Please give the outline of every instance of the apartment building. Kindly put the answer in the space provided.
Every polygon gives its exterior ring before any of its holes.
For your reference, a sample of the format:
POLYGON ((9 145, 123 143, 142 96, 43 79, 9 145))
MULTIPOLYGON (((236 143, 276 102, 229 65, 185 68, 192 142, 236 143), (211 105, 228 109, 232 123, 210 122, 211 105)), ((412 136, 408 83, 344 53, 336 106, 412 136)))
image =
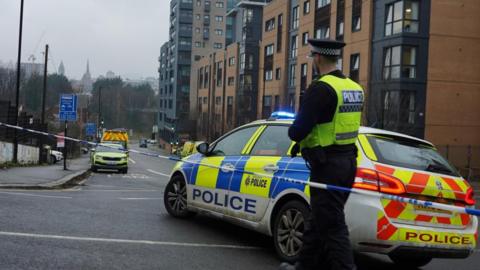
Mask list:
POLYGON ((225 132, 235 127, 252 121, 257 118, 258 88, 259 42, 262 37, 262 31, 259 26, 263 21, 263 9, 266 1, 255 0, 231 2, 226 14, 227 20, 227 47, 220 51, 212 51, 195 62, 192 69, 192 77, 196 77, 196 83, 192 83, 192 92, 196 91, 196 106, 194 110, 197 124, 196 140, 211 140, 218 137, 225 132))
POLYGON ((191 106, 191 98, 196 105, 196 97, 191 95, 191 82, 197 80, 191 76, 192 64, 213 49, 222 50, 225 45, 225 19, 227 0, 170 0, 170 22, 169 41, 162 46, 159 59, 159 83, 160 87, 159 96, 159 111, 158 122, 161 144, 167 146, 174 143, 191 139, 195 131, 195 123, 188 113, 196 107, 191 106))
POLYGON ((400 1, 384 0, 375 2, 373 9, 374 25, 373 29, 371 79, 368 112, 368 124, 376 127, 403 132, 428 139, 439 145, 480 145, 480 108, 477 103, 480 98, 480 77, 477 72, 480 68, 480 25, 477 18, 480 11, 480 2, 475 0, 459 0, 455 1, 437 0, 408 0, 400 1))
POLYGON ((213 76, 223 60, 222 72, 232 72, 222 77, 223 90, 215 88, 215 96, 210 87, 210 97, 205 90, 201 97, 207 97, 201 108, 202 112, 206 112, 211 122, 197 121, 197 125, 221 121, 222 126, 208 125, 213 131, 201 133, 201 138, 210 138, 253 119, 250 113, 255 113, 257 118, 266 118, 275 110, 297 111, 303 93, 314 78, 311 60, 307 57, 310 51, 307 41, 310 37, 342 40, 347 43, 337 64, 342 72, 365 87, 367 100, 364 110, 364 125, 396 131, 428 139, 439 145, 480 145, 480 107, 475 105, 480 96, 479 55, 480 26, 474 19, 480 11, 480 2, 473 0, 446 1, 416 0, 381 0, 375 1, 345 0, 272 0, 262 4, 262 23, 252 26, 262 31, 254 37, 261 42, 242 42, 244 16, 239 16, 237 12, 243 13, 239 5, 229 13, 234 22, 227 30, 232 32, 233 43, 228 43, 223 56, 217 53, 213 59, 205 59, 202 65, 211 67, 213 71, 208 76, 213 76), (258 55, 258 65, 253 61, 255 76, 244 68, 251 66, 244 48, 250 48, 254 58, 258 55), (247 102, 240 99, 246 85, 258 95, 247 102))
POLYGON ((342 51, 342 57, 338 62, 338 66, 344 74, 355 80, 368 89, 371 39, 371 1, 351 0, 340 0, 336 1, 324 0, 272 0, 264 9, 263 39, 261 43, 261 60, 259 70, 262 79, 259 86, 262 91, 259 96, 258 113, 258 118, 266 118, 274 110, 285 110, 295 112, 298 108, 302 94, 308 87, 315 76, 313 73, 312 62, 308 57, 310 50, 308 43, 308 38, 328 38, 342 41, 347 44, 342 51))

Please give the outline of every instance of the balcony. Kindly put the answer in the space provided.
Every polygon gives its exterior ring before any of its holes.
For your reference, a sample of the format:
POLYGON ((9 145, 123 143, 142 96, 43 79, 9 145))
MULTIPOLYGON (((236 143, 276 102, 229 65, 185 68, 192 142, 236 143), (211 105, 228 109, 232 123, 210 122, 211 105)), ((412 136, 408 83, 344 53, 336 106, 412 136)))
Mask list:
POLYGON ((208 19, 204 18, 203 22, 204 26, 209 26, 210 24, 210 19, 208 19))

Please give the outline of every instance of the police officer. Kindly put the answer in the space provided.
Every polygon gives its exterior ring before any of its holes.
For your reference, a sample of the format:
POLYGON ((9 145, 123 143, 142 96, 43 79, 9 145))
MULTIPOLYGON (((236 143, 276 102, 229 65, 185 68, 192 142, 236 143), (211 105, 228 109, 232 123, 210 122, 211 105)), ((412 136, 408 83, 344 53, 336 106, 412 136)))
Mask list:
MULTIPOLYGON (((291 154, 295 156, 300 150, 311 171, 310 181, 352 188, 356 172, 356 161, 357 149, 355 143, 360 125, 364 96, 361 86, 345 76, 336 66, 337 60, 341 55, 341 49, 346 45, 342 42, 329 40, 309 39, 313 61, 313 66, 318 76, 312 83, 302 99, 300 108, 295 120, 289 130, 289 137, 297 143, 291 154)), ((311 214, 306 223, 303 239, 303 246, 300 252, 299 258, 294 266, 283 262, 279 268, 283 270, 318 269, 348 270, 356 269, 347 226, 345 222, 344 207, 349 195, 342 192, 310 188, 311 214)))

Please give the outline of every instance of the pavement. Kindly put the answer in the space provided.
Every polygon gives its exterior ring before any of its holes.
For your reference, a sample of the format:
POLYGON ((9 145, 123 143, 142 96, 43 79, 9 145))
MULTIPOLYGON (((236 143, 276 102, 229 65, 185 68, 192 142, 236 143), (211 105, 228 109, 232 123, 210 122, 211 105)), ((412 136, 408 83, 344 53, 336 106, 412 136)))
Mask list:
POLYGON ((55 188, 63 185, 75 178, 80 177, 87 172, 90 167, 90 164, 88 155, 84 155, 80 158, 71 160, 67 160, 67 171, 63 170, 63 160, 52 165, 25 167, 17 167, 6 169, 0 169, 0 188, 25 188, 29 189, 42 188, 55 188))
MULTIPOLYGON (((163 192, 175 162, 130 153, 129 173, 125 175, 112 172, 92 173, 81 186, 60 190, 42 190, 38 191, 14 190, 0 191, 0 269, 133 269, 197 269, 234 270, 238 269, 265 270, 276 270, 280 262, 275 254, 271 238, 231 224, 201 215, 188 219, 176 219, 169 216, 163 205, 163 192)), ((421 269, 430 270, 462 269, 469 270, 477 269, 480 264, 480 250, 467 259, 461 260, 443 260, 438 259, 421 269)), ((395 266, 386 256, 362 254, 357 254, 356 259, 359 270, 402 269, 395 266)))

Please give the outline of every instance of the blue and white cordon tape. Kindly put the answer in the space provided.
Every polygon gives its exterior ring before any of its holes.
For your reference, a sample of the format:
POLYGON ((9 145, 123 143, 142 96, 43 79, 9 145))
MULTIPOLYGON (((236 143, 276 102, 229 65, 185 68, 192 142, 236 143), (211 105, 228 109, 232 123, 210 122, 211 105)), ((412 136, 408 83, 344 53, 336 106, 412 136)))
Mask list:
MULTIPOLYGON (((425 207, 429 207, 437 209, 459 213, 463 213, 476 216, 480 216, 480 210, 472 208, 450 205, 428 201, 420 200, 393 195, 353 188, 349 188, 301 180, 287 177, 275 176, 248 171, 235 169, 230 167, 225 167, 191 161, 173 156, 165 156, 154 153, 144 152, 132 149, 129 152, 157 158, 183 162, 188 164, 197 165, 233 172, 235 171, 261 177, 275 178, 282 181, 298 184, 307 185, 311 187, 316 188, 333 191, 337 191, 373 197, 380 199, 386 199, 425 207)), ((54 137, 90 145, 97 145, 98 143, 81 140, 74 138, 62 136, 25 128, 0 122, 0 126, 11 128, 41 135, 54 137)))

